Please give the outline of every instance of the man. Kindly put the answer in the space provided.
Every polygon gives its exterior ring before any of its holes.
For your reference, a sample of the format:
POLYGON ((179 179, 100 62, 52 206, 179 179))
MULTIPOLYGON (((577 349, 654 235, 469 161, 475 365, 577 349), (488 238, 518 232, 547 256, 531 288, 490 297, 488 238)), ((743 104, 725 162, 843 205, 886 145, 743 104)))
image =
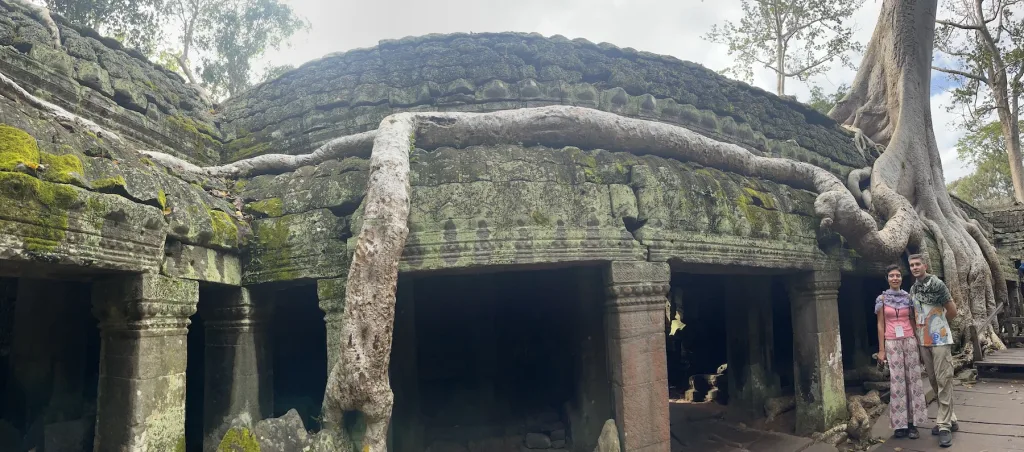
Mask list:
POLYGON ((932 433, 939 436, 940 447, 950 447, 952 443, 952 432, 957 431, 959 427, 952 409, 953 394, 952 333, 948 321, 956 317, 957 313, 956 306, 946 285, 938 278, 928 273, 928 266, 923 255, 915 254, 909 256, 909 266, 915 281, 910 291, 916 315, 916 335, 919 343, 922 360, 938 402, 938 413, 932 433))

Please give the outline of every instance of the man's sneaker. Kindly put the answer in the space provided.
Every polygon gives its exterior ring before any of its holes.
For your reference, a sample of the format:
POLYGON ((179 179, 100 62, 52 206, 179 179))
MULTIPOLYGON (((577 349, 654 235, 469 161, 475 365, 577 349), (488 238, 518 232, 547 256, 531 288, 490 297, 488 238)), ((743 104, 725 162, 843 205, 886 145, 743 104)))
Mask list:
POLYGON ((908 438, 913 439, 917 439, 920 437, 918 429, 912 424, 911 423, 908 427, 907 432, 908 438))
MULTIPOLYGON (((951 432, 955 432, 959 431, 959 426, 957 421, 953 421, 951 424, 951 432)), ((939 435, 939 428, 937 425, 932 428, 932 435, 935 436, 939 435)))
POLYGON ((941 430, 939 433, 939 443, 940 447, 947 448, 952 445, 952 432, 948 430, 941 430))
POLYGON ((897 438, 903 438, 907 437, 908 433, 908 429, 904 428, 899 428, 901 429, 895 429, 894 433, 894 437, 897 438))

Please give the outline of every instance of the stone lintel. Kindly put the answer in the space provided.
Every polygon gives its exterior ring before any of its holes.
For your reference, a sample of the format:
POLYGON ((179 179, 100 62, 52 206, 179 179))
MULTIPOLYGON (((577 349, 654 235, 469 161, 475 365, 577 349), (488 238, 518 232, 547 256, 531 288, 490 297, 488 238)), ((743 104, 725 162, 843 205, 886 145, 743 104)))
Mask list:
POLYGON ((609 366, 617 424, 624 451, 656 450, 668 451, 670 438, 669 427, 667 371, 664 331, 664 313, 671 274, 668 263, 634 262, 611 262, 605 270, 605 281, 607 288, 606 321, 606 337, 608 342, 609 366))
POLYGON ((179 450, 184 444, 186 343, 189 318, 196 310, 199 291, 197 282, 176 279, 154 274, 136 274, 115 277, 99 281, 93 285, 93 310, 100 323, 102 342, 102 352, 99 375, 96 430, 94 448, 98 452, 119 452, 127 450, 179 450))
POLYGON ((842 351, 838 311, 838 291, 841 281, 839 272, 811 272, 796 276, 790 282, 790 291, 794 336, 794 372, 796 404, 796 428, 798 434, 808 434, 815 431, 823 431, 840 422, 848 416, 843 375, 842 351))
POLYGON ((165 247, 165 253, 161 269, 161 273, 168 276, 177 278, 237 286, 241 284, 241 265, 238 255, 219 250, 186 244, 171 240, 165 247))
POLYGON ((265 321, 269 314, 270 306, 262 300, 252 300, 248 288, 220 286, 203 291, 203 313, 205 323, 204 433, 203 451, 215 451, 226 431, 237 421, 250 429, 259 420, 272 416, 273 397, 271 351, 265 335, 265 321))

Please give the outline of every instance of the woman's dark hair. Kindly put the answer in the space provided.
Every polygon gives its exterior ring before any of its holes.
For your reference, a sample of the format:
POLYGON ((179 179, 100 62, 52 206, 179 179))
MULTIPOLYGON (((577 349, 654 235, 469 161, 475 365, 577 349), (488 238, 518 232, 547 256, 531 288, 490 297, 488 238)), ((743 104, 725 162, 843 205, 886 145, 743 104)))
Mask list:
POLYGON ((892 265, 888 265, 885 269, 885 274, 887 275, 894 270, 900 271, 902 277, 902 271, 901 271, 899 266, 895 264, 890 264, 892 265))

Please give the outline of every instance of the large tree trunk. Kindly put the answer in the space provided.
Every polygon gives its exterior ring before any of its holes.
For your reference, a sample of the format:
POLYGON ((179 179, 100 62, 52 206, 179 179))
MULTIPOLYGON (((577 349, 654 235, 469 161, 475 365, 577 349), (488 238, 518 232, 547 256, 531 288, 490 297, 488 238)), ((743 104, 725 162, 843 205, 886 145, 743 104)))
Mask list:
POLYGON ((1004 75, 1002 85, 993 87, 993 92, 996 102, 998 115, 1007 151, 1014 198, 1018 203, 1024 203, 1024 164, 1022 160, 1019 125, 1016 110, 1011 108, 1008 98, 1005 76, 1004 75))
MULTIPOLYGON (((943 171, 935 139, 930 111, 930 72, 937 0, 885 0, 876 28, 850 92, 831 113, 838 121, 858 129, 876 142, 887 145, 886 151, 876 160, 871 173, 872 206, 880 216, 889 222, 898 221, 892 214, 910 204, 916 213, 914 228, 926 228, 939 244, 940 256, 929 256, 933 264, 938 257, 943 265, 945 278, 957 303, 960 316, 952 323, 957 337, 962 339, 965 323, 985 318, 995 309, 997 300, 1003 303, 1008 297, 994 249, 975 222, 971 221, 963 211, 954 205, 945 188, 943 171)), ((911 241, 908 245, 913 252, 921 249, 921 241, 911 241)), ((988 339, 998 345, 998 338, 988 329, 988 339)))
POLYGON ((387 452, 387 432, 393 404, 393 394, 390 388, 388 371, 391 348, 399 261, 408 235, 407 222, 410 208, 409 151, 415 128, 414 116, 410 114, 397 114, 384 119, 376 134, 370 161, 370 172, 364 206, 363 224, 358 236, 347 282, 344 318, 340 329, 342 349, 338 361, 330 372, 326 389, 323 410, 323 430, 336 434, 344 450, 353 450, 356 445, 361 452, 387 452), (355 412, 362 415, 367 428, 360 444, 354 444, 345 417, 355 412))

